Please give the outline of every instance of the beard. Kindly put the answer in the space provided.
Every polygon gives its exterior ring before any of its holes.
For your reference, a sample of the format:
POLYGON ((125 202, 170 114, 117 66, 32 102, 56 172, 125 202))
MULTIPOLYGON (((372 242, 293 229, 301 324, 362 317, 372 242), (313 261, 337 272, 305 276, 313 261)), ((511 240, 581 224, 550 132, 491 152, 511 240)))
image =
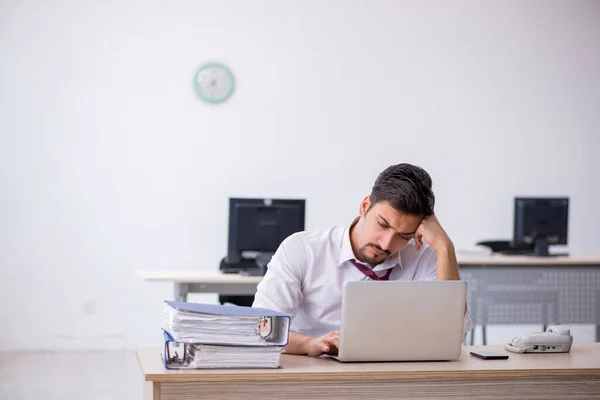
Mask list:
POLYGON ((366 245, 359 248, 359 253, 363 261, 374 267, 375 266, 382 263, 390 256, 390 251, 384 250, 379 246, 371 243, 366 245), (374 255, 372 256, 368 254, 368 248, 371 247, 383 252, 385 253, 381 255, 374 255))

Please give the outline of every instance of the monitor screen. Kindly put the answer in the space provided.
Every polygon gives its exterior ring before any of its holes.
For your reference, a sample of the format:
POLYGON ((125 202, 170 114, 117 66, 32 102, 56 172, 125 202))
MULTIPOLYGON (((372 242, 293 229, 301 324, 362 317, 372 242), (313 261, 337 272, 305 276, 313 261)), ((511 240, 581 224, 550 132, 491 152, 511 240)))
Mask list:
POLYGON ((534 243, 538 240, 542 240, 547 242, 547 244, 567 244, 569 198, 515 198, 514 242, 529 244, 534 243))
POLYGON ((305 229, 305 199, 254 199, 230 198, 229 222, 228 255, 229 262, 239 262, 241 253, 246 252, 273 253, 277 250, 282 241, 292 234, 305 229))

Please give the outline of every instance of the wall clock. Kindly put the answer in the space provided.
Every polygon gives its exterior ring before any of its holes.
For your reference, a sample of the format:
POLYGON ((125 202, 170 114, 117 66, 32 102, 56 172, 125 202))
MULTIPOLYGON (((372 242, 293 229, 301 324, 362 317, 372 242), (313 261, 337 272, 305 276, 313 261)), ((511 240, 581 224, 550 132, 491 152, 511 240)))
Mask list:
POLYGON ((198 69, 194 77, 194 86, 197 93, 202 100, 208 103, 215 104, 221 103, 227 100, 232 94, 234 87, 234 76, 230 69, 221 63, 211 62, 203 65, 198 69))

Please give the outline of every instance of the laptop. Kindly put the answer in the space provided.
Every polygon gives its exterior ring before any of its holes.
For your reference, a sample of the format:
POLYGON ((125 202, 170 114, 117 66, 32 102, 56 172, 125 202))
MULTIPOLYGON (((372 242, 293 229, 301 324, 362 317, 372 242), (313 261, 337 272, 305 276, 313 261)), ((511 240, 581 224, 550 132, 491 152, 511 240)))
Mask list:
POLYGON ((345 282, 343 290, 342 311, 342 319, 340 333, 340 345, 337 360, 344 362, 410 361, 451 361, 460 358, 463 339, 463 326, 466 303, 467 283, 462 281, 360 281, 358 282, 345 282))

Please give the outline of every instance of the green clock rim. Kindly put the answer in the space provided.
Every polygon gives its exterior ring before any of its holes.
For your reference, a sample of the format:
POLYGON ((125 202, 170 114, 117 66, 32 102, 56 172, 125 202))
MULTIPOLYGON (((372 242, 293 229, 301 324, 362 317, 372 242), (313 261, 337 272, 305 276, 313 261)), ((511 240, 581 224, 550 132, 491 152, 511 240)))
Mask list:
POLYGON ((196 71, 193 78, 194 88, 199 97, 204 101, 209 103, 216 104, 223 102, 229 98, 233 92, 235 84, 234 76, 230 69, 225 65, 221 63, 217 62, 209 62, 200 66, 196 71), (226 93, 222 96, 216 99, 205 97, 202 93, 197 84, 197 77, 199 73, 205 69, 214 67, 220 68, 224 69, 229 78, 231 83, 226 93))

